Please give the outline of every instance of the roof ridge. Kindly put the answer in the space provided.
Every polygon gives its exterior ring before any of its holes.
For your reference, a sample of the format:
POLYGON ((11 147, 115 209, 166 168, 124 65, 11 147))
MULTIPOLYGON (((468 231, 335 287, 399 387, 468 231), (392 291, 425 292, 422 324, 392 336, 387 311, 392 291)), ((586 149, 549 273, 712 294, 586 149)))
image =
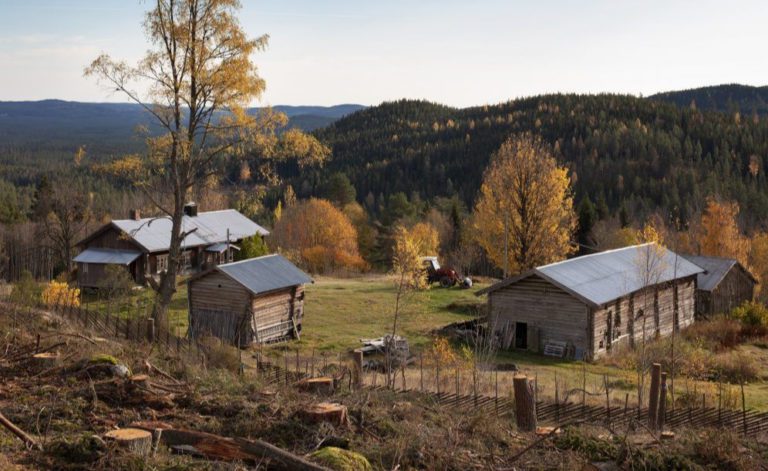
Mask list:
POLYGON ((537 270, 550 267, 569 262, 576 260, 582 260, 586 258, 608 254, 641 247, 649 245, 656 244, 656 242, 647 242, 642 244, 638 244, 612 249, 607 250, 579 256, 554 262, 544 265, 539 266, 534 268, 534 270, 537 270))
POLYGON ((273 254, 268 254, 260 256, 233 262, 231 262, 224 264, 217 265, 218 268, 231 266, 239 264, 246 262, 250 262, 256 260, 272 257, 277 256, 282 256, 278 253, 271 253, 273 254))

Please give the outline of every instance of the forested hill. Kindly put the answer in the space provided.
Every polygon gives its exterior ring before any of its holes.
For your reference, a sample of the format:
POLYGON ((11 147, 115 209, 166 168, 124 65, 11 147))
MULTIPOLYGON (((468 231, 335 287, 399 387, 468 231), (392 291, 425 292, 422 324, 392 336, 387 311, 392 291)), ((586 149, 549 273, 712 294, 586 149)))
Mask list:
POLYGON ((758 87, 736 84, 719 85, 678 91, 665 92, 653 95, 649 98, 674 103, 682 107, 688 107, 693 104, 697 109, 732 113, 738 112, 745 116, 750 116, 754 113, 762 115, 768 114, 768 86, 758 87))
POLYGON ((398 192, 425 200, 457 194, 465 203, 472 205, 490 156, 510 134, 527 131, 539 133, 554 146, 560 159, 573 170, 577 200, 587 195, 605 211, 615 214, 623 205, 633 216, 642 217, 659 208, 668 217, 674 215, 684 220, 703 206, 707 195, 717 194, 738 200, 751 226, 768 219, 768 196, 763 162, 768 153, 768 121, 698 110, 653 100, 623 95, 562 95, 558 94, 521 99, 498 105, 458 109, 421 101, 400 101, 387 103, 352 114, 317 132, 318 137, 333 148, 333 161, 313 175, 305 172, 292 178, 303 195, 315 191, 319 182, 336 172, 344 172, 356 187, 358 198, 374 211, 385 206, 388 196, 398 192))

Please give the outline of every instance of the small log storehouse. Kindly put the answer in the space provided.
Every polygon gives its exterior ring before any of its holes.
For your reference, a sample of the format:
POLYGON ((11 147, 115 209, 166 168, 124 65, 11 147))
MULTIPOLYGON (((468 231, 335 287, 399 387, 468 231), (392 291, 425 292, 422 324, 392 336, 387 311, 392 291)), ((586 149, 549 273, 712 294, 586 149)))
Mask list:
POLYGON ((256 343, 272 342, 288 338, 299 338, 302 327, 304 296, 304 284, 314 282, 311 278, 281 255, 274 254, 236 262, 219 265, 188 279, 189 335, 193 337, 214 336, 241 347, 256 343))
POLYGON ((708 316, 723 313, 727 313, 744 302, 753 300, 757 281, 755 277, 742 265, 734 259, 700 255, 682 255, 689 261, 703 268, 705 272, 698 274, 696 295, 697 315, 708 316))
POLYGON ((671 251, 654 244, 643 244, 579 257, 539 267, 495 284, 476 293, 488 295, 489 326, 500 338, 502 348, 524 349, 549 355, 580 359, 591 359, 605 355, 620 344, 634 345, 644 339, 650 340, 689 325, 694 321, 697 276, 703 269, 671 251))

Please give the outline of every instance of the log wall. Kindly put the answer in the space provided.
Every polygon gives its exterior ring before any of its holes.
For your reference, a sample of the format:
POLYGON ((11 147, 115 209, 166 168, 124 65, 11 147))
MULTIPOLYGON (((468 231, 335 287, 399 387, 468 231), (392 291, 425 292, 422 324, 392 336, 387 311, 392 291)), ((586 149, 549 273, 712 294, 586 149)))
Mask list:
POLYGON ((489 309, 491 325, 495 332, 500 332, 514 328, 516 322, 525 322, 528 327, 528 346, 538 346, 537 351, 542 351, 545 345, 550 341, 566 342, 579 349, 586 352, 588 348, 588 310, 585 304, 568 293, 537 276, 532 276, 489 293, 489 309))
MULTIPOLYGON (((708 315, 727 313, 744 302, 753 299, 754 295, 755 284, 739 265, 734 265, 712 292, 710 296, 700 296, 701 312, 708 315)), ((706 292, 699 292, 702 294, 706 292)))

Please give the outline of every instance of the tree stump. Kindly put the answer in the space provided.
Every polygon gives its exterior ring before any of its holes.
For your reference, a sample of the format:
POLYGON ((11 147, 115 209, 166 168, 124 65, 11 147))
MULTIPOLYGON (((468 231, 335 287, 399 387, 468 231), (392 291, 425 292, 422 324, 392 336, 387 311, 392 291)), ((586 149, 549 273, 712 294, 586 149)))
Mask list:
POLYGON ((660 394, 661 370, 661 365, 658 363, 653 363, 651 370, 651 378, 648 402, 648 424, 651 430, 657 430, 658 426, 658 414, 660 394))
POLYGON ((521 375, 516 375, 513 379, 514 396, 515 404, 515 411, 517 426, 520 431, 532 432, 536 430, 537 422, 534 388, 533 382, 528 380, 527 376, 521 375))
POLYGON ((51 368, 57 365, 59 361, 59 354, 51 352, 46 352, 32 355, 32 363, 35 368, 42 370, 46 369, 51 368))
POLYGON ((315 378, 309 378, 302 380, 297 383, 297 388, 302 391, 319 394, 331 394, 334 390, 334 383, 333 378, 327 377, 319 377, 315 378))
POLYGON ((325 402, 311 405, 300 413, 307 422, 314 423, 326 422, 340 426, 345 426, 349 423, 347 406, 336 403, 330 403, 325 402))
POLYGON ((148 375, 142 374, 137 374, 139 375, 134 375, 130 377, 130 381, 134 387, 137 387, 146 390, 150 391, 152 390, 148 375))
POLYGON ((152 450, 152 433, 138 428, 124 428, 110 431, 105 434, 105 439, 112 441, 131 452, 141 456, 149 456, 152 450))

